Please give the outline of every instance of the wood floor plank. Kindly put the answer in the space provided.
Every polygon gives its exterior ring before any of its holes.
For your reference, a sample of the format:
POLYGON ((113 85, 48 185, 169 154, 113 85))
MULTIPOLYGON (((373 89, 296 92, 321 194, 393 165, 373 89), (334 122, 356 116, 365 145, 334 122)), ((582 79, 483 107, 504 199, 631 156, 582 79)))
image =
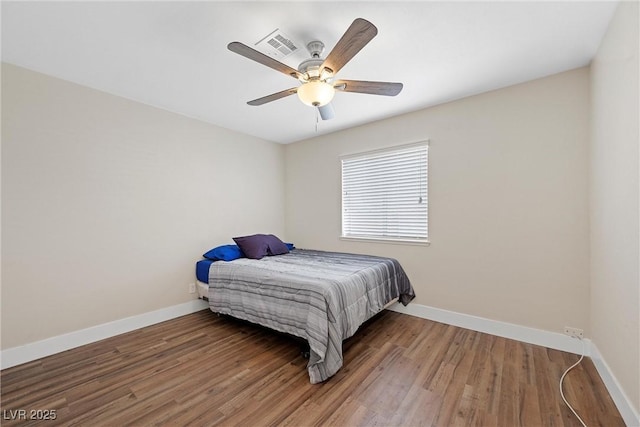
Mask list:
MULTIPOLYGON (((56 411, 56 421, 2 419, 2 426, 47 425, 110 426, 114 425, 285 426, 580 426, 579 422, 561 400, 558 382, 565 369, 576 361, 578 356, 388 311, 362 326, 355 336, 343 342, 344 366, 335 376, 322 384, 310 385, 299 340, 264 328, 203 310, 192 314, 1 371, 0 409, 5 416, 19 410, 47 409, 56 411)), ((586 359, 566 377, 565 392, 587 424, 616 427, 625 425, 590 359, 586 359)))

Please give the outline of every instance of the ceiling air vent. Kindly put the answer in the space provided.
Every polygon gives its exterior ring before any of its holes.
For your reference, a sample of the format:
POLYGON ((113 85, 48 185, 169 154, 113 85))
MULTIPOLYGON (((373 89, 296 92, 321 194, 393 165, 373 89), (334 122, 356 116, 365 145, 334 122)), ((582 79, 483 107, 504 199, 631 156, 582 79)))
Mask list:
POLYGON ((259 48, 259 50, 268 55, 275 58, 284 58, 297 50, 298 48, 294 42, 292 42, 290 38, 278 29, 277 29, 256 43, 255 46, 259 48))

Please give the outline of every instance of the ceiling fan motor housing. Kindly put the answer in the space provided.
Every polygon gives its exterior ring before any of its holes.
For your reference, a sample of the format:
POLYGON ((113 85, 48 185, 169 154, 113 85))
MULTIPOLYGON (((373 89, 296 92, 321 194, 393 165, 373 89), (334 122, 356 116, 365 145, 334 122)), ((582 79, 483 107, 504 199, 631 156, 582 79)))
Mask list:
POLYGON ((323 63, 323 60, 319 58, 318 59, 312 58, 304 61, 300 63, 298 69, 303 75, 306 74, 309 78, 309 80, 320 77, 320 68, 323 63))
POLYGON ((324 61, 321 56, 324 51, 324 44, 320 41, 312 41, 307 44, 307 49, 312 57, 300 63, 298 70, 306 77, 305 81, 315 80, 319 79, 325 81, 328 76, 322 74, 321 67, 324 61))

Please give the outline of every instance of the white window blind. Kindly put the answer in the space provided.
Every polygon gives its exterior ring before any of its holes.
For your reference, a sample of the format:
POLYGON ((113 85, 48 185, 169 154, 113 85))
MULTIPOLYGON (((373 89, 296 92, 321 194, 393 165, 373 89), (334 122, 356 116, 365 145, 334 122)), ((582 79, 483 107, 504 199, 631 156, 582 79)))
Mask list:
POLYGON ((428 201, 427 197, 428 183, 428 142, 342 157, 342 236, 346 238, 356 238, 428 242, 428 201))

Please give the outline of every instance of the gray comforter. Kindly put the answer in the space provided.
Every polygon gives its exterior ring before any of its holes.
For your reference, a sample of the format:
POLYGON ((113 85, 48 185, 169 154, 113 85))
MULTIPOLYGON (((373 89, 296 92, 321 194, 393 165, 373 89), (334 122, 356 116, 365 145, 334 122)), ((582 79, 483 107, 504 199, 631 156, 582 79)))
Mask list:
POLYGON ((212 311, 242 319, 302 338, 308 341, 310 348, 308 368, 311 383, 319 383, 334 375, 343 364, 342 341, 353 335, 362 323, 383 309, 386 304, 397 298, 406 306, 416 295, 400 263, 395 259, 353 254, 294 249, 288 254, 268 257, 258 260, 243 258, 228 262, 213 262, 209 271, 209 304, 212 311))

